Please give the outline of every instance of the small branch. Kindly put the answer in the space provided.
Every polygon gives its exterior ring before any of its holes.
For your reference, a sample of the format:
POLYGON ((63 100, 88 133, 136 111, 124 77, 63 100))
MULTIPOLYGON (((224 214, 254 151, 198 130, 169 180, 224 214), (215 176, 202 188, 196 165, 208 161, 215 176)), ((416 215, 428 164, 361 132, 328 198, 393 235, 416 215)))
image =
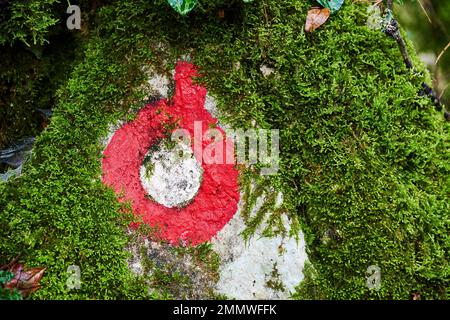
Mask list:
POLYGON ((435 107, 437 111, 441 111, 442 109, 442 105, 440 99, 430 86, 424 82, 422 84, 423 89, 419 92, 420 97, 421 96, 425 96, 423 95, 430 97, 435 105, 435 107))
POLYGON ((388 9, 392 11, 393 4, 393 0, 387 0, 386 4, 387 8, 388 9))
POLYGON ((418 0, 418 2, 423 12, 427 18, 430 24, 432 24, 432 21, 425 8, 420 0, 418 0))
POLYGON ((446 46, 441 52, 437 58, 435 62, 435 65, 437 65, 440 59, 448 48, 450 47, 450 41, 446 46))
MULTIPOLYGON (((403 39, 401 35, 398 23, 396 19, 392 18, 389 22, 390 23, 386 26, 385 33, 390 36, 396 41, 399 46, 401 53, 407 68, 411 70, 413 66, 406 47, 406 44, 403 39)), ((392 10, 388 8, 388 10, 392 10)))
MULTIPOLYGON (((392 16, 385 28, 385 33, 394 39, 397 43, 400 49, 401 54, 404 60, 407 69, 413 69, 413 65, 406 47, 406 44, 401 35, 398 23, 396 19, 392 16)), ((418 94, 422 96, 425 95, 431 98, 434 104, 437 111, 442 111, 442 105, 440 99, 431 87, 427 83, 422 83, 423 89, 418 94)), ((386 0, 386 15, 393 14, 392 7, 393 9, 393 0, 386 0)), ((450 113, 446 110, 444 110, 444 116, 447 121, 450 121, 450 113)), ((445 47, 444 52, 446 48, 445 47)))

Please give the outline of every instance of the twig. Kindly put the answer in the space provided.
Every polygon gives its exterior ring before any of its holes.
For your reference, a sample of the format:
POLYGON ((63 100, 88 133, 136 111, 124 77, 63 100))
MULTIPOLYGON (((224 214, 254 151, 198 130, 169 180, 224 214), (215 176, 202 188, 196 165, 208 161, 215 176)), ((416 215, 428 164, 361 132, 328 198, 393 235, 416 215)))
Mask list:
MULTIPOLYGON (((407 50, 405 41, 403 39, 400 32, 398 23, 396 19, 392 16, 389 22, 385 28, 385 33, 393 38, 397 43, 399 45, 400 51, 404 60, 405 64, 408 69, 413 69, 413 65, 407 50)), ((431 87, 423 81, 422 85, 423 89, 419 93, 419 95, 425 95, 431 98, 434 104, 437 111, 442 111, 442 105, 440 99, 431 87)), ((386 6, 387 14, 391 13, 392 15, 393 0, 386 0, 386 6)), ((447 121, 450 121, 450 113, 446 110, 444 110, 444 116, 447 121)), ((436 62, 436 64, 440 57, 450 44, 450 42, 447 46, 439 56, 436 62)))
POLYGON ((426 10, 423 5, 421 1, 419 0, 418 1, 418 2, 421 8, 428 20, 431 25, 432 23, 432 21, 426 10))
POLYGON ((393 4, 393 0, 387 0, 386 4, 387 8, 388 9, 392 11, 393 4))
POLYGON ((424 82, 422 84, 423 89, 419 92, 420 97, 425 95, 431 98, 434 104, 437 111, 441 111, 442 109, 442 105, 440 101, 440 99, 430 86, 424 82))
POLYGON ((435 64, 436 66, 438 62, 443 55, 446 50, 450 47, 450 41, 446 46, 441 52, 437 58, 435 62, 435 64))
MULTIPOLYGON (((406 45, 401 35, 397 20, 393 18, 388 22, 390 23, 386 26, 385 33, 390 36, 396 41, 400 48, 401 53, 404 60, 407 68, 410 69, 412 68, 412 63, 407 50, 406 45)), ((387 8, 391 13, 392 11, 392 0, 387 2, 387 8)))

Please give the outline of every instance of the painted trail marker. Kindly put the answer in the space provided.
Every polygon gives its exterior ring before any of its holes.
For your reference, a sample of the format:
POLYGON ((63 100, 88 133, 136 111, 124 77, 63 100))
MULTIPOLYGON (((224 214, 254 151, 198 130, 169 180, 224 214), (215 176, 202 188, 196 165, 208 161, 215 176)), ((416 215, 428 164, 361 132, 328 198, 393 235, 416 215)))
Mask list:
MULTIPOLYGON (((212 127, 225 137, 225 132, 218 126, 217 121, 204 107, 207 92, 206 88, 193 83, 192 78, 198 75, 196 67, 186 62, 179 62, 175 69, 175 93, 171 101, 163 99, 156 103, 145 106, 138 114, 135 120, 125 124, 115 132, 105 150, 102 164, 103 170, 103 182, 113 188, 121 196, 121 201, 131 201, 134 213, 142 217, 143 222, 153 227, 159 227, 159 237, 175 245, 182 244, 196 245, 209 240, 220 231, 236 212, 240 196, 238 185, 238 173, 233 163, 214 163, 202 161, 198 163, 178 164, 177 170, 182 173, 178 182, 173 178, 164 180, 164 177, 169 178, 170 168, 159 168, 154 163, 149 165, 147 179, 142 168, 145 159, 153 149, 158 149, 167 139, 167 135, 173 126, 184 129, 194 138, 194 127, 200 123, 205 134, 212 127), (177 188, 171 188, 179 182, 178 190, 182 190, 187 181, 182 177, 189 173, 196 178, 201 174, 201 181, 198 190, 192 185, 191 199, 185 198, 180 202, 166 196, 157 198, 158 190, 150 198, 152 186, 165 186, 159 190, 176 192, 177 188), (195 168, 201 165, 201 173, 195 168), (152 180, 155 175, 155 169, 157 177, 152 180)), ((226 154, 234 155, 234 144, 222 139, 216 140, 212 137, 201 141, 202 150, 209 150, 214 153, 214 149, 226 150, 226 154)), ((202 159, 202 155, 193 150, 193 154, 196 159, 202 159)), ((166 163, 177 162, 166 158, 166 163)), ((193 149, 194 141, 188 141, 193 149)))

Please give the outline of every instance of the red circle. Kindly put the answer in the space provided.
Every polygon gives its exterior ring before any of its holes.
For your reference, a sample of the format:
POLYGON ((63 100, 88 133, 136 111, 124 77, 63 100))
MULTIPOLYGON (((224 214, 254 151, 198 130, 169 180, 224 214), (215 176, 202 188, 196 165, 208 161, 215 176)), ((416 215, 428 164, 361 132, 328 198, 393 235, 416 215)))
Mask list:
MULTIPOLYGON (((207 90, 201 86, 193 84, 192 77, 197 76, 196 66, 185 62, 179 62, 175 69, 175 75, 176 87, 174 97, 170 103, 164 99, 155 104, 145 106, 138 114, 134 121, 127 123, 117 130, 105 150, 102 163, 103 175, 102 179, 105 184, 112 187, 120 196, 120 201, 131 201, 133 213, 142 216, 143 222, 153 227, 157 226, 160 231, 159 236, 173 244, 188 243, 193 246, 209 240, 220 231, 236 212, 239 199, 238 173, 233 164, 226 164, 224 159, 223 164, 207 164, 202 161, 203 175, 202 182, 197 194, 190 204, 182 208, 170 208, 149 199, 141 183, 139 171, 145 156, 151 146, 157 143, 164 137, 165 125, 170 117, 179 121, 177 127, 185 129, 194 137, 194 121, 201 121, 202 131, 204 133, 213 126, 225 136, 224 130, 217 126, 217 121, 204 107, 207 90)), ((233 147, 224 140, 216 143, 223 143, 224 157, 229 151, 234 155, 233 147)), ((202 149, 212 142, 202 139, 202 149)), ((195 139, 191 139, 192 145, 195 139)))

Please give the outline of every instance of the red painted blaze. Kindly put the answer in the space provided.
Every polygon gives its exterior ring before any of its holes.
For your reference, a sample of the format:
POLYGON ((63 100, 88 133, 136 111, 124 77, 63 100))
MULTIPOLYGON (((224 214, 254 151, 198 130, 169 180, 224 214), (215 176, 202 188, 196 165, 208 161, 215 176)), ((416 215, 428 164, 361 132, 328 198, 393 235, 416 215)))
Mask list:
MULTIPOLYGON (((217 121, 204 107, 207 90, 201 86, 193 84, 192 77, 198 76, 196 67, 186 62, 179 62, 175 69, 175 75, 176 87, 174 96, 170 104, 165 98, 154 105, 147 105, 138 114, 135 120, 124 125, 117 130, 105 150, 102 164, 103 170, 103 182, 114 189, 117 194, 121 196, 120 201, 131 201, 134 214, 141 215, 144 223, 160 229, 160 237, 176 245, 181 241, 196 245, 209 240, 229 221, 237 210, 237 205, 239 200, 238 173, 233 164, 225 164, 226 153, 234 155, 233 146, 224 140, 213 143, 223 143, 224 157, 223 164, 208 164, 202 161, 203 177, 198 193, 188 205, 182 208, 168 208, 148 198, 141 184, 139 171, 145 156, 151 146, 157 143, 164 137, 164 125, 170 118, 178 120, 178 127, 188 130, 194 144, 194 121, 201 121, 203 134, 212 127, 220 131, 225 138, 224 131, 217 126, 217 121)), ((202 145, 203 149, 212 142, 202 138, 202 145)), ((195 156, 200 159, 197 151, 195 156)))

